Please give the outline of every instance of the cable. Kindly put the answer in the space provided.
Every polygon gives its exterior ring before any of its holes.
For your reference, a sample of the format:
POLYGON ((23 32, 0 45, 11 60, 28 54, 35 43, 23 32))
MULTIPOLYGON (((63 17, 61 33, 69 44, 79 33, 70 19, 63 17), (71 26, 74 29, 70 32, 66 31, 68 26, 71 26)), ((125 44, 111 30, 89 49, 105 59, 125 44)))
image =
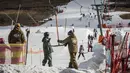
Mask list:
POLYGON ((33 20, 35 24, 38 24, 38 22, 36 22, 36 20, 28 13, 26 14, 33 20))
POLYGON ((83 6, 75 0, 73 0, 74 2, 80 6, 83 6))
POLYGON ((82 10, 82 5, 80 8, 80 14, 82 15, 83 14, 81 8, 82 10))
POLYGON ((16 19, 16 23, 17 23, 20 11, 21 5, 20 3, 19 6, 19 7, 16 19))
POLYGON ((75 0, 73 0, 75 3, 82 7, 86 9, 90 9, 89 8, 82 5, 75 0))

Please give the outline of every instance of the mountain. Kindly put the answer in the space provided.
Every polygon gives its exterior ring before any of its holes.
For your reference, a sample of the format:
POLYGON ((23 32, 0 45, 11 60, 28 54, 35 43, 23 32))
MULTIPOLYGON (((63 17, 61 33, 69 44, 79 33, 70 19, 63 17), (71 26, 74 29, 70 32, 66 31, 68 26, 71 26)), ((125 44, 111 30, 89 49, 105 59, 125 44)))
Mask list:
MULTIPOLYGON (((44 19, 50 17, 48 16, 54 15, 54 11, 53 7, 64 5, 68 4, 71 0, 50 0, 50 3, 49 0, 0 0, 0 26, 11 25, 13 19, 15 21, 13 22, 18 22, 24 25, 32 25, 37 23, 39 24, 43 24, 38 22, 39 21, 40 21, 44 19)), ((57 8, 56 10, 58 10, 57 8)))
MULTIPOLYGON (((110 6, 113 7, 125 7, 130 8, 130 7, 129 3, 130 5, 130 0, 110 0, 108 1, 113 3, 111 4, 110 2, 110 6)), ((109 3, 108 2, 108 4, 109 4, 109 3)))

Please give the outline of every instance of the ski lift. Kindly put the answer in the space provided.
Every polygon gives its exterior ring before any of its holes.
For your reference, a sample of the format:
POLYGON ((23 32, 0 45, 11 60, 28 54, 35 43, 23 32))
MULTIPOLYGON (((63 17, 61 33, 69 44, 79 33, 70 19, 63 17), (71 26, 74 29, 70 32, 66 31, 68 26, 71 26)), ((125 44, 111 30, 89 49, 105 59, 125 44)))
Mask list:
POLYGON ((104 21, 110 20, 111 21, 112 20, 112 16, 103 14, 102 19, 106 20, 104 21))
POLYGON ((108 12, 107 7, 107 5, 104 6, 104 11, 102 12, 107 13, 108 12))
POLYGON ((63 10, 59 10, 58 13, 63 13, 63 10))
POLYGON ((59 8, 57 8, 56 11, 58 13, 63 13, 65 11, 63 9, 59 8))
POLYGON ((83 6, 81 6, 80 9, 80 15, 83 15, 82 10, 81 10, 83 6))
POLYGON ((94 6, 92 6, 92 10, 94 10, 94 6))
POLYGON ((117 28, 122 28, 123 26, 120 22, 117 26, 117 28))

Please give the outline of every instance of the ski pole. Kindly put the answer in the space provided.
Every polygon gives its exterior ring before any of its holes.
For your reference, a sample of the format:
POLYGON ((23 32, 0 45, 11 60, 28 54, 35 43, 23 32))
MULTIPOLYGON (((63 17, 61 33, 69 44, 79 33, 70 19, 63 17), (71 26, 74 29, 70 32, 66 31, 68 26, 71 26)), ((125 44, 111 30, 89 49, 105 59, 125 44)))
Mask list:
MULTIPOLYGON (((56 28, 57 36, 57 40, 59 40, 59 35, 58 26, 58 22, 57 13, 55 14, 56 22, 56 28)), ((58 44, 59 46, 59 43, 58 44)))
POLYGON ((28 50, 28 42, 30 31, 31 30, 27 28, 26 31, 27 42, 26 51, 26 57, 25 66, 27 62, 27 58, 28 50))

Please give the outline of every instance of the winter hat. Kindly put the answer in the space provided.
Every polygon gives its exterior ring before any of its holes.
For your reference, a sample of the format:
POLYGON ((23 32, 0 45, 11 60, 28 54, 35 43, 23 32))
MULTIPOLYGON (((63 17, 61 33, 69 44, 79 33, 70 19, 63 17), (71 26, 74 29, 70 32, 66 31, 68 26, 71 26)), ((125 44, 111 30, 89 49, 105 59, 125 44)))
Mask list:
POLYGON ((20 27, 21 26, 20 23, 18 23, 14 26, 16 27, 20 27))
POLYGON ((73 31, 71 29, 68 33, 68 35, 74 34, 73 33, 73 31))
POLYGON ((83 47, 83 45, 80 45, 80 47, 83 47))
POLYGON ((44 35, 45 36, 49 36, 49 32, 45 32, 44 35))

